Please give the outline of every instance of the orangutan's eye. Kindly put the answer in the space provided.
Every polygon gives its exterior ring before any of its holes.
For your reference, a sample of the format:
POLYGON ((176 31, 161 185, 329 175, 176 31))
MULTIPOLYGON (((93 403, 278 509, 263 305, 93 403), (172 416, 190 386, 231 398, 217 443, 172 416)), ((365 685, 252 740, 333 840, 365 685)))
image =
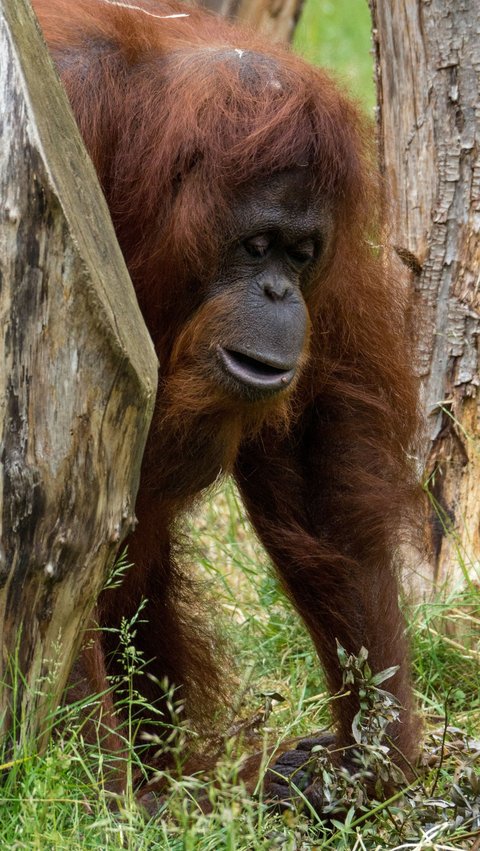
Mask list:
POLYGON ((288 250, 289 255, 297 264, 306 265, 314 261, 318 252, 317 245, 313 239, 308 239, 291 246, 288 250))
POLYGON ((258 258, 266 257, 271 245, 271 238, 266 234, 258 234, 245 240, 243 244, 248 253, 253 257, 258 258))

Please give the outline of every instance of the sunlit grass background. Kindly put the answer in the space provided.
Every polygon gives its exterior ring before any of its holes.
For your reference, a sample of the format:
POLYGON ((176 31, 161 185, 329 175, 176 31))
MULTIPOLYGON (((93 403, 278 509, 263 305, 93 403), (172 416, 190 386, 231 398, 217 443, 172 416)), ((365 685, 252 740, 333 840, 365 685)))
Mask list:
MULTIPOLYGON (((105 758, 101 748, 84 740, 83 714, 75 707, 65 710, 58 733, 45 755, 38 756, 33 742, 7 755, 15 764, 13 770, 1 769, 4 782, 0 792, 0 849, 77 850, 92 849, 171 849, 175 851, 251 851, 255 849, 283 849, 287 851, 327 848, 351 850, 478 848, 475 818, 480 818, 480 780, 475 751, 480 749, 479 658, 480 612, 477 587, 479 575, 472 575, 465 589, 438 596, 435 602, 407 607, 417 699, 425 721, 428 763, 423 779, 407 798, 387 805, 357 826, 353 817, 345 824, 319 825, 303 816, 266 814, 235 776, 243 748, 257 749, 269 742, 318 730, 329 723, 328 700, 315 653, 303 627, 283 597, 262 550, 254 538, 234 488, 228 483, 186 521, 187 555, 196 574, 202 577, 215 597, 218 614, 232 642, 237 678, 233 699, 239 719, 245 721, 245 743, 227 743, 213 783, 205 777, 171 782, 160 814, 151 818, 137 806, 131 786, 124 800, 114 801, 105 789, 105 758), (207 815, 194 802, 201 789, 211 804, 207 815), (247 734, 252 718, 257 731, 251 743, 247 734)), ((366 0, 308 0, 296 37, 296 48, 308 59, 331 68, 370 112, 374 102, 369 13, 366 0)), ((133 766, 136 759, 127 741, 127 758, 133 766)))
POLYGON ((332 70, 355 97, 361 100, 367 110, 371 110, 375 102, 373 79, 373 61, 371 51, 371 21, 367 0, 307 0, 295 34, 294 44, 297 51, 311 62, 332 70))

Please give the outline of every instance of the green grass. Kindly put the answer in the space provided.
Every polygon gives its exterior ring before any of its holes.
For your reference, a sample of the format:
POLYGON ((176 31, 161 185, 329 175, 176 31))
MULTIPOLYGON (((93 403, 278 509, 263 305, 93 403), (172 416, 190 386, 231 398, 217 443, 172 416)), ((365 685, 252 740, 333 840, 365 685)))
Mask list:
POLYGON ((371 21, 367 0, 307 0, 295 36, 294 44, 297 51, 311 62, 332 70, 350 92, 363 103, 368 110, 372 109, 375 103, 375 95, 373 81, 373 60, 371 52, 371 21))
MULTIPOLYGON (((235 698, 239 697, 237 723, 245 735, 225 741, 217 767, 208 775, 169 780, 160 811, 152 818, 136 803, 132 780, 122 800, 107 792, 107 764, 100 744, 85 741, 85 706, 72 706, 56 712, 57 734, 45 755, 38 755, 33 744, 8 757, 16 764, 4 766, 0 800, 0 848, 78 851, 85 849, 139 849, 219 851, 254 851, 258 849, 283 849, 295 851, 318 848, 348 849, 439 848, 470 848, 480 826, 480 774, 478 762, 480 719, 480 603, 475 587, 407 610, 413 649, 413 665, 417 698, 425 723, 425 766, 418 781, 406 794, 382 803, 374 802, 349 813, 345 824, 341 819, 328 824, 291 812, 281 817, 264 810, 259 796, 247 792, 237 776, 244 751, 260 751, 268 744, 323 728, 329 721, 329 702, 311 643, 299 621, 286 603, 246 520, 234 489, 228 486, 188 522, 199 575, 214 586, 218 612, 235 642, 234 656, 239 676, 235 698), (428 830, 442 838, 442 843, 420 846, 420 840, 428 830), (209 811, 205 813, 198 800, 209 801, 209 811)), ((127 758, 132 775, 137 765, 128 730, 134 728, 134 720, 126 730, 127 758)))

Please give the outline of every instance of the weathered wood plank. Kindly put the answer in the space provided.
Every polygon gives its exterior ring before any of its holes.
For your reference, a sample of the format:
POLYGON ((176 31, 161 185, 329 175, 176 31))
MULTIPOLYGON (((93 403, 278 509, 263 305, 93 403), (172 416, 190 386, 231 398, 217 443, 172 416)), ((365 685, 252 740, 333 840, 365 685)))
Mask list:
POLYGON ((26 718, 26 733, 40 733, 47 708, 58 703, 85 624, 119 544, 134 522, 134 509, 141 459, 155 399, 156 360, 94 171, 28 3, 24 0, 0 0, 0 359, 0 436, 2 465, 0 472, 0 682, 0 712, 6 732, 12 727, 14 716, 26 718), (12 701, 10 662, 16 654, 21 675, 12 701))

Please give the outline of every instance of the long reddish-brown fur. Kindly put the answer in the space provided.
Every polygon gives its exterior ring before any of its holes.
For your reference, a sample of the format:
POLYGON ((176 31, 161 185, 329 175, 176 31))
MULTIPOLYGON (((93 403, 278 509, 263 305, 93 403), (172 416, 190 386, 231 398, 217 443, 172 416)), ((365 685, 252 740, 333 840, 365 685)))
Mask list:
MULTIPOLYGON (((137 639, 156 676, 182 686, 192 716, 223 690, 210 634, 198 621, 194 589, 177 564, 172 536, 176 514, 220 472, 234 472, 254 525, 272 558, 285 589, 310 630, 333 692, 341 687, 335 639, 353 653, 366 645, 373 670, 401 665, 390 687, 404 706, 399 726, 392 731, 399 749, 411 760, 419 731, 412 707, 403 621, 397 604, 396 556, 416 506, 417 488, 411 454, 417 431, 417 401, 405 324, 405 297, 388 272, 375 241, 381 239, 381 187, 374 164, 370 125, 323 71, 311 67, 284 47, 267 45, 257 36, 174 0, 141 0, 142 11, 94 0, 35 0, 34 5, 107 199, 116 231, 161 363, 158 404, 145 459, 137 507, 139 525, 128 546, 135 565, 118 591, 105 593, 99 603, 100 624, 111 628, 135 611, 144 596, 149 626, 139 626, 137 639), (203 303, 204 285, 214 277, 231 234, 231 213, 241 188, 301 164, 308 166, 317 192, 334 211, 334 233, 326 257, 307 297, 311 334, 299 383, 279 400, 242 404, 214 387, 205 365, 208 349, 229 335, 229 294, 214 302, 203 303), (260 68, 265 55, 280 71, 282 86, 245 86, 231 50, 252 51, 260 68)), ((349 744, 357 697, 334 701, 339 744, 349 744)), ((152 701, 159 695, 159 686, 144 678, 142 687, 152 701)), ((105 653, 113 648, 108 632, 101 641, 105 653)))

